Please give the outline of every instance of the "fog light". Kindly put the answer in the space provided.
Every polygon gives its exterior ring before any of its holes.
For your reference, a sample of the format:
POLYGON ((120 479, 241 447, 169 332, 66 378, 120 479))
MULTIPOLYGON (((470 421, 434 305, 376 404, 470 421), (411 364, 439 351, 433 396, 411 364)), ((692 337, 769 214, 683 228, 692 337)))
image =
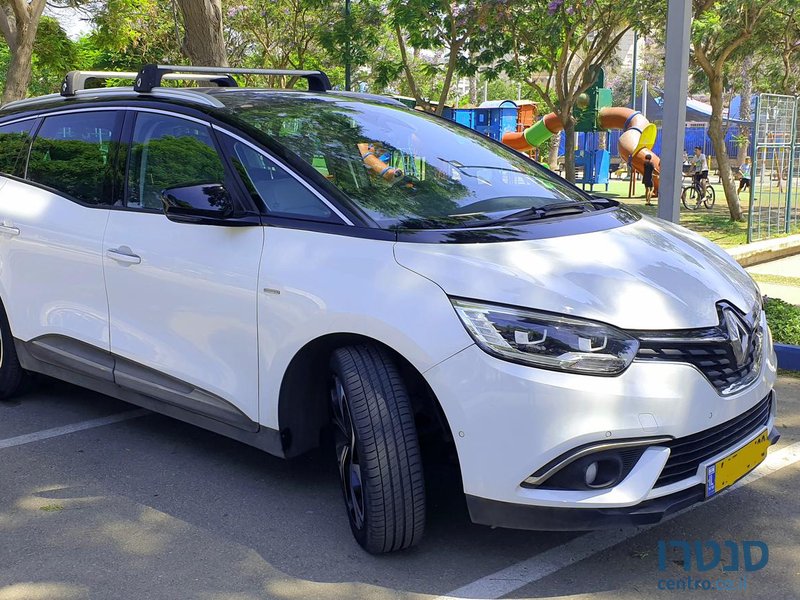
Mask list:
POLYGON ((598 463, 595 461, 590 464, 586 469, 584 478, 587 486, 592 486, 596 478, 598 471, 598 463))
POLYGON ((598 460, 593 461, 586 466, 584 472, 584 479, 586 486, 593 489, 610 487, 616 484, 622 479, 623 469, 623 464, 621 458, 617 455, 611 455, 598 460))
POLYGON ((522 487, 539 487, 543 489, 588 490, 607 489, 620 483, 630 472, 645 450, 645 446, 634 447, 608 450, 592 453, 569 462, 549 476, 542 483, 537 483, 527 480, 522 483, 522 487))

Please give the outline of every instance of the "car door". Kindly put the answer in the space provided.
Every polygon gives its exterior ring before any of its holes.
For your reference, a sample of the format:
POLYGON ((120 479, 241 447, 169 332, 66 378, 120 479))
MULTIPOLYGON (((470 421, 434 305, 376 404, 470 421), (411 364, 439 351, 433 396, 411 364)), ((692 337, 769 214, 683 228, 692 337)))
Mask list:
POLYGON ((163 211, 162 191, 190 186, 224 186, 236 196, 227 170, 210 127, 202 120, 155 111, 136 110, 129 113, 134 120, 129 148, 124 208, 110 214, 104 242, 106 285, 110 310, 110 347, 116 358, 115 377, 118 384, 179 407, 246 430, 257 429, 258 410, 257 288, 259 267, 264 235, 262 226, 234 226, 198 224, 169 220, 163 211))
POLYGON ((0 165, 9 176, 0 192, 0 291, 14 337, 30 343, 29 348, 36 358, 55 365, 110 379, 111 375, 107 354, 109 349, 109 326, 102 257, 102 243, 113 195, 115 160, 123 113, 115 110, 84 110, 44 116, 28 153, 27 144, 20 156, 16 157, 17 147, 33 128, 34 120, 0 129, 0 165))

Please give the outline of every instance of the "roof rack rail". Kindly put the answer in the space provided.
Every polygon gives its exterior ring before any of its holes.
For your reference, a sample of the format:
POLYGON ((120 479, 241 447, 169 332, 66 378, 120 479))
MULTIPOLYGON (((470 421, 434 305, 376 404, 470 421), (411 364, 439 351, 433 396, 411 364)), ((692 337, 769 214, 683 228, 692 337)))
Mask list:
POLYGON ((135 80, 138 74, 134 72, 87 71, 79 71, 75 70, 67 73, 61 85, 61 95, 70 97, 75 96, 77 91, 86 89, 86 84, 90 81, 102 80, 115 78, 118 79, 126 79, 135 80))
MULTIPOLYGON (((85 71, 70 71, 64 78, 61 88, 61 95, 67 97, 75 97, 78 91, 86 90, 86 86, 89 81, 112 79, 126 79, 136 81, 142 72, 85 71)), ((189 74, 183 75, 163 74, 162 80, 184 80, 207 81, 222 87, 236 87, 237 83, 232 77, 210 74, 189 74)))
MULTIPOLYGON (((324 72, 316 70, 251 69, 247 68, 206 67, 148 64, 143 67, 135 81, 134 90, 138 92, 150 92, 154 88, 160 86, 162 79, 195 79, 199 76, 220 75, 234 83, 227 87, 235 87, 237 82, 230 75, 259 75, 290 76, 303 78, 308 81, 308 90, 317 92, 326 91, 332 88, 329 78, 324 72)), ((218 80, 208 79, 220 85, 218 80)))

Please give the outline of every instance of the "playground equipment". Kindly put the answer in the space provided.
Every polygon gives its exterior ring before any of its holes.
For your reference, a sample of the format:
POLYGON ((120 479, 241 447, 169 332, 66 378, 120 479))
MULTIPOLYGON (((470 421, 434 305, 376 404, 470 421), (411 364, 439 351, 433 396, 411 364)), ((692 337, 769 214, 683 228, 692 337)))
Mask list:
MULTIPOLYGON (((650 154, 655 168, 654 189, 657 194, 659 182, 658 176, 660 160, 652 151, 657 135, 657 128, 646 119, 642 113, 628 108, 611 106, 611 90, 603 87, 604 75, 602 69, 597 69, 594 85, 581 95, 573 115, 576 120, 576 131, 593 132, 619 129, 623 131, 618 143, 619 154, 636 172, 643 174, 646 154, 650 154)), ((523 131, 505 133, 502 138, 503 143, 519 151, 526 151, 543 143, 554 134, 563 130, 563 124, 555 113, 549 113, 539 121, 523 131)), ((594 184, 608 182, 608 151, 588 147, 586 140, 584 150, 575 158, 584 168, 584 174, 580 182, 594 184)))
POLYGON ((515 102, 510 100, 490 101, 484 102, 475 108, 466 108, 452 109, 452 119, 459 123, 493 139, 500 141, 504 133, 517 130, 519 108, 515 102))
MULTIPOLYGON (((656 173, 659 171, 660 160, 652 151, 658 129, 652 124, 638 111, 623 107, 607 107, 599 109, 597 123, 599 130, 623 129, 618 143, 619 153, 623 160, 630 163, 633 169, 642 174, 646 155, 650 154, 656 173)), ((563 130, 563 124, 555 113, 549 113, 531 127, 523 131, 503 134, 502 142, 518 151, 524 151, 543 143, 554 134, 563 130)), ((657 175, 653 177, 656 192, 659 182, 657 175)))
MULTIPOLYGON (((383 157, 379 157, 376 152, 373 144, 367 143, 359 143, 357 146, 366 167, 381 177, 388 181, 401 178, 403 175, 403 171, 393 167, 384 162, 383 157)), ((387 157, 389 160, 391 157, 387 157)))

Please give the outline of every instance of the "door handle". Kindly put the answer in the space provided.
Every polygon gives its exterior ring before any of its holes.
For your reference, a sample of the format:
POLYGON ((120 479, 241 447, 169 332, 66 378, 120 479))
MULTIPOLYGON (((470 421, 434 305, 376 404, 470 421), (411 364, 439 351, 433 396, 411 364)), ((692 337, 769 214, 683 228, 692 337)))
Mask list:
POLYGON ((110 258, 120 263, 127 264, 141 264, 141 257, 133 253, 131 249, 126 246, 121 246, 120 248, 114 249, 108 249, 105 254, 110 258))
POLYGON ((11 225, 0 224, 0 233, 9 235, 16 236, 20 234, 20 229, 11 225))

